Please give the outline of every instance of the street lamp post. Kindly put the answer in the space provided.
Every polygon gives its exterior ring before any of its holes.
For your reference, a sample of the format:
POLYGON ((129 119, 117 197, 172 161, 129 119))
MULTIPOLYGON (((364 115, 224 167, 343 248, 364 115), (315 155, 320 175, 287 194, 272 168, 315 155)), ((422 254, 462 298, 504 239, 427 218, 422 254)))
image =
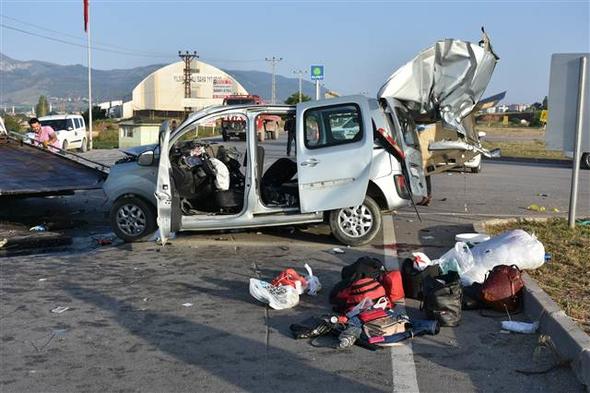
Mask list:
POLYGON ((298 102, 301 103, 302 101, 302 81, 303 75, 307 74, 307 71, 301 70, 296 70, 292 72, 297 75, 298 75, 299 89, 299 97, 298 102))

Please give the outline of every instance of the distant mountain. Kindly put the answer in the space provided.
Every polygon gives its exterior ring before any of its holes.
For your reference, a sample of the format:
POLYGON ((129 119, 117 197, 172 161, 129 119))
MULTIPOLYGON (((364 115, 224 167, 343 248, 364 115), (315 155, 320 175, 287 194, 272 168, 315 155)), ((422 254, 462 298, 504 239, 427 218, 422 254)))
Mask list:
MULTIPOLYGON (((32 105, 36 104, 40 95, 49 97, 70 98, 75 99, 87 96, 87 68, 82 65, 61 65, 34 60, 28 61, 19 61, 0 53, 0 96, 2 100, 1 105, 32 105)), ((130 100, 132 90, 138 83, 151 73, 165 65, 163 63, 128 69, 102 70, 93 70, 93 101, 96 102, 119 99, 130 100)), ((258 94, 270 102, 271 92, 271 74, 267 72, 255 71, 240 71, 224 70, 235 78, 252 94, 258 94)), ((277 75, 276 79, 277 87, 277 102, 282 102, 290 95, 298 90, 298 80, 277 75)), ((303 87, 304 95, 315 96, 315 86, 310 82, 304 80, 303 87)))

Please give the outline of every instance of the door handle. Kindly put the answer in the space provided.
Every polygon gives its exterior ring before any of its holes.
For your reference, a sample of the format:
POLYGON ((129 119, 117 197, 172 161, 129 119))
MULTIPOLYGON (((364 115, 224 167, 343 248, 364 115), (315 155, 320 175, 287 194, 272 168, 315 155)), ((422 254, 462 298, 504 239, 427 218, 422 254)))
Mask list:
POLYGON ((299 165, 304 166, 315 167, 320 161, 314 158, 311 158, 307 160, 300 163, 302 164, 299 165))

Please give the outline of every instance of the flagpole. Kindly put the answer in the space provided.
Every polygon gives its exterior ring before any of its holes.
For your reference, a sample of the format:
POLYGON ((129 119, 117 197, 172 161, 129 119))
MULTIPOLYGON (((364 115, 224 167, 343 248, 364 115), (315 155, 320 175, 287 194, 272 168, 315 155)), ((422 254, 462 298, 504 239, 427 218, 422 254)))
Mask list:
POLYGON ((93 128, 92 121, 93 123, 92 110, 92 83, 91 60, 91 38, 90 15, 90 0, 88 0, 88 7, 87 11, 88 15, 87 32, 87 50, 88 72, 88 110, 89 114, 88 117, 89 123, 88 125, 89 129, 88 150, 93 150, 93 128))

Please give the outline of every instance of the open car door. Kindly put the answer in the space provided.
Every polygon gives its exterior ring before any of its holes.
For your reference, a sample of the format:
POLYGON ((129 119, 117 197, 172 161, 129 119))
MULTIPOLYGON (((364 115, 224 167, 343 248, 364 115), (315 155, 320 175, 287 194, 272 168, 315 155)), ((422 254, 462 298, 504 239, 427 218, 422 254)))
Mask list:
POLYGON ((170 131, 168 121, 165 121, 160 128, 160 155, 155 196, 157 201, 157 222, 160 234, 161 242, 163 246, 170 237, 171 229, 172 212, 173 200, 173 184, 171 174, 171 168, 169 154, 170 131))
MULTIPOLYGON (((431 152, 443 152, 442 156, 455 166, 472 158, 479 153, 490 156, 489 152, 481 148, 478 136, 474 129, 471 114, 488 84, 498 59, 492 49, 488 38, 484 31, 484 36, 480 44, 450 39, 437 42, 434 46, 423 51, 415 58, 392 74, 377 95, 391 113, 396 111, 395 104, 399 101, 406 109, 417 124, 436 124, 426 132, 416 134, 425 170, 431 152)), ((406 166, 409 172, 411 163, 406 161, 406 166)))
POLYGON ((314 101, 298 104, 296 120, 296 133, 299 199, 302 213, 329 210, 360 205, 364 199, 368 185, 373 153, 373 132, 368 101, 365 96, 351 96, 327 101, 314 101))

